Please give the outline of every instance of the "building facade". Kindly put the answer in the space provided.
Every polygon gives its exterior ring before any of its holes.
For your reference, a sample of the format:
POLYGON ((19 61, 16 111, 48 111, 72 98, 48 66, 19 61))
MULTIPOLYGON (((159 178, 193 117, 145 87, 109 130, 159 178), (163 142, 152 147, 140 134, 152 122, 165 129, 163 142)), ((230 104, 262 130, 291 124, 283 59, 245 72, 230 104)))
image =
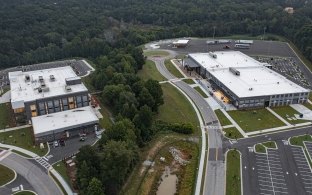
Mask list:
POLYGON ((212 83, 228 97, 231 101, 231 103, 239 109, 246 109, 250 108, 284 106, 292 104, 306 103, 308 99, 310 91, 296 84, 274 71, 266 64, 261 63, 240 52, 232 51, 228 52, 216 52, 212 54, 205 53, 197 54, 189 54, 185 66, 190 66, 199 74, 204 78, 208 79, 212 83))

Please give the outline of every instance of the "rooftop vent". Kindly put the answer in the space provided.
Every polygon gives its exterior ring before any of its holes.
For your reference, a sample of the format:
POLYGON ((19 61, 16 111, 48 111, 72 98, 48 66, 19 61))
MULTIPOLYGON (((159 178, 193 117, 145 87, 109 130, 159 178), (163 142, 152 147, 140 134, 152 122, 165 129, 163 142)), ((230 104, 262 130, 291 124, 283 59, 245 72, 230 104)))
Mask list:
POLYGON ((240 72, 236 69, 232 67, 231 68, 230 66, 229 71, 235 75, 240 76, 240 72))
POLYGON ((39 76, 39 81, 42 82, 44 81, 43 76, 39 76))
POLYGON ((213 58, 217 58, 217 55, 211 52, 209 52, 209 55, 213 58))
POLYGON ((43 88, 46 87, 46 84, 43 82, 42 81, 40 85, 42 89, 43 88))
POLYGON ((49 92, 49 87, 46 87, 42 88, 42 91, 45 92, 49 92))
POLYGON ((54 75, 50 75, 50 81, 55 81, 55 79, 54 75))
POLYGON ((65 86, 66 93, 67 92, 71 92, 72 90, 70 86, 65 86))
POLYGON ((253 89, 254 88, 249 88, 249 91, 252 91, 253 89))
POLYGON ((42 93, 42 88, 39 87, 38 90, 39 93, 42 93))
POLYGON ((30 76, 29 75, 25 75, 25 81, 28 82, 30 81, 30 76))

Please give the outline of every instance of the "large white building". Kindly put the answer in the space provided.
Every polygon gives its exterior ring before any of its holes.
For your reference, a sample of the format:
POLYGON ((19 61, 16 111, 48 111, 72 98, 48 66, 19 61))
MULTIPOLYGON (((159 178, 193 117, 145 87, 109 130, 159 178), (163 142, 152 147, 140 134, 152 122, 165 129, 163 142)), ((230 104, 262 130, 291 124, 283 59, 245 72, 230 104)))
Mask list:
POLYGON ((36 141, 49 141, 70 135, 68 132, 71 128, 77 130, 77 127, 89 127, 94 130, 94 126, 99 122, 94 117, 89 108, 90 100, 88 90, 81 80, 70 66, 24 72, 21 71, 9 72, 9 76, 11 92, 11 105, 17 118, 26 118, 26 120, 32 122, 34 130, 34 134, 36 141), (56 121, 57 118, 63 118, 63 121, 56 121), (70 122, 71 118, 76 118, 76 120, 70 122), (90 119, 89 122, 85 120, 90 119))
POLYGON ((197 53, 189 54, 188 57, 185 61, 184 65, 195 69, 199 74, 215 83, 228 97, 234 105, 240 109, 255 107, 278 106, 300 103, 304 103, 307 101, 310 91, 287 79, 287 78, 272 70, 270 65, 266 63, 262 63, 238 51, 221 51, 223 52, 197 53))

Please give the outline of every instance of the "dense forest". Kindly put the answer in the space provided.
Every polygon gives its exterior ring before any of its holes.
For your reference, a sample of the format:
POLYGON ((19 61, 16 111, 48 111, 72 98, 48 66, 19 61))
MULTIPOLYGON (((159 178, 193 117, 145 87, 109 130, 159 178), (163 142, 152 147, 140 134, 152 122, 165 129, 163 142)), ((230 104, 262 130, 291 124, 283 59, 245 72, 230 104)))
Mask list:
POLYGON ((266 32, 283 36, 294 42, 307 58, 312 60, 312 1, 293 0, 157 0, 2 0, 0 8, 0 69, 12 66, 22 65, 75 57, 83 57, 92 60, 96 66, 97 71, 93 73, 90 82, 96 90, 101 91, 101 101, 110 107, 115 117, 115 123, 106 130, 96 147, 82 147, 77 157, 78 166, 77 179, 77 186, 81 194, 96 195, 105 194, 117 194, 139 159, 139 149, 149 142, 158 131, 178 131, 189 134, 194 130, 187 124, 170 124, 160 121, 153 121, 153 117, 157 112, 159 106, 163 104, 162 90, 158 82, 153 80, 142 81, 136 74, 142 67, 145 62, 142 51, 138 46, 149 41, 175 37, 194 36, 204 37, 211 36, 215 26, 217 36, 225 36, 235 34, 243 34, 258 35, 263 33, 264 28, 266 32), (295 10, 295 14, 288 14, 283 9, 288 6, 292 6, 295 10))
POLYGON ((214 25, 216 29, 216 35, 221 36, 235 34, 245 34, 258 35, 263 33, 265 27, 267 32, 284 36, 295 43, 308 59, 312 60, 312 40, 311 36, 312 28, 312 2, 300 0, 219 0, 127 0, 65 0, 2 0, 0 10, 0 68, 73 57, 82 57, 95 58, 101 55, 109 53, 111 47, 122 47, 129 43, 139 45, 148 41, 174 37, 191 36, 211 36, 214 25), (295 14, 289 14, 282 10, 288 6, 292 6, 295 10, 295 14))

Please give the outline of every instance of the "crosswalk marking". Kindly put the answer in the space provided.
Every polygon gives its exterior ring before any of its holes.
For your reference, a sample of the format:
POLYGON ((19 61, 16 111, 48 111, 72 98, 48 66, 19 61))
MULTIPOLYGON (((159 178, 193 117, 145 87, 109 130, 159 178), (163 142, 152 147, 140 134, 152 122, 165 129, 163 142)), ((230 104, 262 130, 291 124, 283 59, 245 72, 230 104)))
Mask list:
POLYGON ((42 157, 44 158, 40 157, 36 157, 35 160, 41 165, 45 168, 48 169, 52 166, 45 160, 47 158, 42 157))

